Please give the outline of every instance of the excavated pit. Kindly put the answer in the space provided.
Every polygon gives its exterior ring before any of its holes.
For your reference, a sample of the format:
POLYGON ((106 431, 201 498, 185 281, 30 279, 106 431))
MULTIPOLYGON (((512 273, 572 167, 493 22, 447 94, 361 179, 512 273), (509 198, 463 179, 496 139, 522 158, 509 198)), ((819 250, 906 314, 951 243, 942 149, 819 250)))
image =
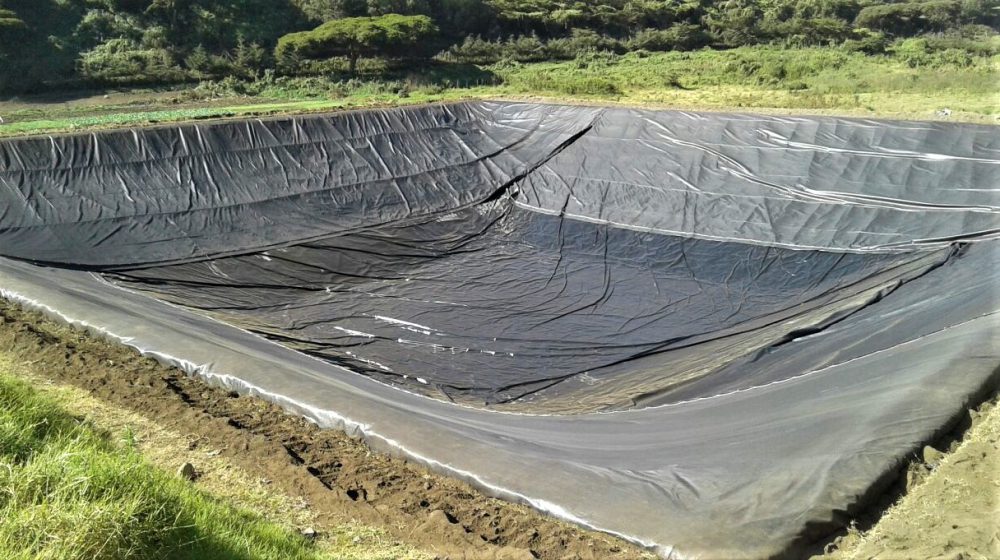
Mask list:
POLYGON ((217 384, 266 397, 323 425, 362 434, 372 445, 407 456, 495 494, 659 549, 663 555, 760 557, 784 554, 841 524, 923 442, 930 439, 971 400, 996 383, 1000 352, 997 255, 1000 220, 1000 133, 988 126, 717 114, 482 102, 312 116, 0 141, 0 289, 4 296, 127 344, 217 384))

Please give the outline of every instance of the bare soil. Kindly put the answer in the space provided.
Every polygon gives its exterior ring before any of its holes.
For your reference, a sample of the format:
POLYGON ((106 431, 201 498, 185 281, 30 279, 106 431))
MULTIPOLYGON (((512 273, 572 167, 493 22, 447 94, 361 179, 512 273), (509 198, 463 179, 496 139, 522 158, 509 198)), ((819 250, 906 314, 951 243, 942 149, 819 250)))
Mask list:
POLYGON ((996 398, 969 412, 964 435, 950 442, 944 441, 937 444, 937 448, 928 445, 909 466, 900 483, 906 490, 871 526, 864 529, 853 528, 831 545, 827 554, 814 560, 907 560, 912 559, 983 560, 1000 558, 1000 406, 996 398))
POLYGON ((101 400, 138 413, 188 437, 192 453, 205 449, 217 450, 236 466, 267 480, 289 495, 303 498, 318 515, 318 522, 333 525, 355 522, 383 529, 394 538, 449 559, 617 559, 652 558, 649 553, 621 540, 554 520, 526 507, 489 498, 464 483, 437 475, 404 460, 372 452, 363 442, 336 431, 322 430, 274 405, 209 386, 176 370, 139 355, 136 351, 79 332, 6 302, 0 302, 0 350, 24 361, 53 382, 82 388, 101 400))

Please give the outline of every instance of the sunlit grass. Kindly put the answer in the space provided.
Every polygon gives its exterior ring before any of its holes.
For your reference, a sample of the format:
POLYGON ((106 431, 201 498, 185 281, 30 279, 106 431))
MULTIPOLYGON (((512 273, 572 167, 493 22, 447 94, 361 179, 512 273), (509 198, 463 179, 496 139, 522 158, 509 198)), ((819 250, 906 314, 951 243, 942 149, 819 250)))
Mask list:
POLYGON ((259 515, 219 502, 184 480, 153 468, 131 447, 68 414, 57 402, 39 395, 28 385, 0 372, 0 558, 12 560, 113 558, 118 559, 310 559, 319 557, 310 542, 294 532, 263 520, 259 515))
POLYGON ((890 56, 868 56, 835 48, 789 49, 765 46, 719 51, 614 54, 586 52, 574 60, 528 64, 506 63, 485 67, 439 65, 430 70, 399 79, 337 81, 321 77, 266 81, 246 85, 224 81, 163 92, 160 98, 143 91, 142 106, 122 102, 76 106, 69 104, 17 104, 11 109, 0 108, 8 123, 0 127, 0 137, 145 125, 207 119, 319 112, 350 108, 403 105, 477 98, 531 97, 555 101, 607 102, 708 110, 751 110, 834 114, 913 119, 933 119, 937 110, 950 109, 952 120, 993 123, 1000 117, 1000 56, 970 58, 967 65, 916 66, 890 56), (489 84, 468 87, 455 84, 489 84))

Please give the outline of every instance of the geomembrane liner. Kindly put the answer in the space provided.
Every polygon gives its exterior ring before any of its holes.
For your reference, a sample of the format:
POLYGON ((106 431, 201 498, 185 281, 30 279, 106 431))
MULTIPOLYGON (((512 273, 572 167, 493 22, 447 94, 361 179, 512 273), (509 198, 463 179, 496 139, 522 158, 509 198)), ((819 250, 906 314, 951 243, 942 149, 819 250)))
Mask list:
POLYGON ((194 125, 0 141, 0 261, 0 293, 116 339, 219 384, 264 396, 321 424, 359 433, 377 448, 397 452, 498 495, 681 557, 763 557, 787 554, 833 530, 867 501, 916 448, 939 432, 976 397, 996 385, 999 360, 1000 138, 997 127, 478 102, 305 117, 194 125))

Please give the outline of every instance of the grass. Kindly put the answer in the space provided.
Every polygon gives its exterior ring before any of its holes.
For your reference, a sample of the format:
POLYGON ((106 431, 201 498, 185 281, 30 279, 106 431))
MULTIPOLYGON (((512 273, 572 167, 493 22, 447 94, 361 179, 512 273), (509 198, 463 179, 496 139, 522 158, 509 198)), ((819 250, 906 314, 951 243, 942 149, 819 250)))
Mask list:
POLYGON ((9 559, 130 558, 306 559, 317 558, 306 539, 267 522, 252 513, 217 502, 184 481, 152 468, 128 445, 116 445, 109 436, 71 416, 54 401, 38 395, 26 384, 5 375, 0 376, 0 519, 0 557, 9 559))
POLYGON ((251 84, 230 79, 174 90, 115 94, 103 104, 99 98, 52 102, 33 100, 0 102, 0 113, 8 122, 0 128, 0 137, 220 118, 321 112, 348 108, 399 105, 484 98, 527 98, 565 102, 593 102, 687 109, 829 114, 933 121, 944 108, 951 110, 949 120, 995 124, 1000 118, 1000 56, 970 56, 960 64, 946 63, 930 55, 918 60, 899 56, 870 56, 837 48, 785 48, 761 46, 719 51, 614 54, 588 52, 570 61, 523 64, 508 62, 484 67, 442 64, 419 73, 401 74, 380 79, 342 81, 329 78, 267 78, 251 84))
POLYGON ((154 466, 158 463, 168 463, 189 452, 183 437, 169 432, 145 419, 100 403, 79 389, 48 386, 8 355, 0 355, 0 558, 9 559, 206 559, 294 559, 385 560, 426 556, 395 543, 379 530, 353 524, 326 529, 319 540, 309 541, 293 528, 314 521, 305 506, 228 466, 218 457, 198 457, 198 466, 206 475, 195 485, 154 466), (105 429, 110 426, 118 428, 117 437, 105 429))
POLYGON ((884 56, 875 57, 828 48, 783 49, 774 47, 755 47, 721 51, 675 52, 652 54, 632 53, 623 56, 596 54, 568 62, 513 65, 496 70, 504 81, 503 90, 513 93, 581 96, 596 99, 610 99, 628 103, 666 105, 695 109, 740 109, 819 110, 853 115, 862 114, 911 118, 933 118, 937 109, 950 108, 954 119, 991 122, 1000 114, 1000 56, 973 58, 968 66, 912 67, 904 61, 884 56))
MULTIPOLYGON (((183 109, 143 111, 133 112, 119 112, 102 115, 70 116, 13 122, 0 129, 0 135, 12 136, 42 132, 84 130, 164 123, 232 117, 307 112, 346 108, 359 105, 348 100, 342 101, 304 100, 287 102, 269 103, 264 102, 248 104, 216 107, 199 107, 183 109)), ((367 103, 378 103, 376 98, 367 98, 367 103)))

